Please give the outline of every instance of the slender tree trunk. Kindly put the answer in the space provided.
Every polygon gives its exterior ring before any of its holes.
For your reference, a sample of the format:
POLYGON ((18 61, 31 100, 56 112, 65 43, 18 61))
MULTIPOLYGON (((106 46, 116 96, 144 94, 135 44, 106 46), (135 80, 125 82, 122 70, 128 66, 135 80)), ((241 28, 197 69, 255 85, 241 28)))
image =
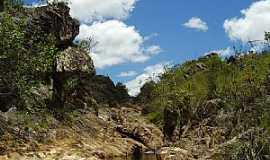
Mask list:
POLYGON ((53 102, 51 106, 54 109, 58 109, 64 107, 64 81, 63 83, 64 79, 64 74, 66 73, 61 73, 57 72, 57 68, 56 68, 57 66, 55 62, 54 66, 52 78, 53 82, 53 102))

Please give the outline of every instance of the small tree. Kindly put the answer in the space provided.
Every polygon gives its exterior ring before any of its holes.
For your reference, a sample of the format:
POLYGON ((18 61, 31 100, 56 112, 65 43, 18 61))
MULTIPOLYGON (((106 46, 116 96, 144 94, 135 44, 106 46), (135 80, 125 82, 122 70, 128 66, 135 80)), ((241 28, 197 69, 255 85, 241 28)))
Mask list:
POLYGON ((154 96, 153 93, 155 86, 155 82, 153 81, 148 81, 150 82, 146 82, 142 87, 140 90, 140 92, 138 96, 137 96, 135 100, 136 100, 136 103, 142 104, 149 103, 152 99, 153 101, 154 96))
POLYGON ((14 9, 21 9, 23 4, 23 1, 21 0, 1 0, 0 3, 0 12, 5 10, 6 11, 14 9))
POLYGON ((93 52, 94 48, 96 47, 98 43, 94 38, 95 37, 89 37, 89 38, 81 40, 78 44, 80 48, 81 48, 86 51, 90 53, 93 52))
POLYGON ((267 51, 269 51, 270 49, 270 32, 265 32, 265 38, 267 45, 267 51))
POLYGON ((117 101, 122 103, 125 102, 130 98, 128 94, 128 90, 124 84, 119 82, 119 83, 116 84, 116 97, 117 101))
POLYGON ((270 32, 265 32, 265 40, 268 42, 270 42, 270 32))

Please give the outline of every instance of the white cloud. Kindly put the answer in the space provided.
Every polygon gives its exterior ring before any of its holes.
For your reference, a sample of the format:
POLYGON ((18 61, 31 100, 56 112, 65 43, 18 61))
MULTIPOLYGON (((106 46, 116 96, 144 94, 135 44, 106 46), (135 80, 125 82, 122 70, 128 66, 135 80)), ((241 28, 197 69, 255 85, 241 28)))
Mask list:
POLYGON ((207 55, 212 53, 216 53, 220 55, 222 57, 228 57, 235 54, 235 51, 230 47, 226 47, 228 48, 218 50, 214 50, 206 53, 203 55, 207 55))
POLYGON ((201 18, 196 17, 192 17, 189 21, 183 24, 185 27, 198 30, 198 31, 202 31, 205 32, 208 30, 208 26, 207 23, 200 19, 201 18))
POLYGON ((252 41, 254 42, 250 43, 249 42, 250 46, 249 50, 254 52, 261 53, 263 51, 269 50, 270 49, 268 44, 267 41, 263 40, 265 41, 252 41))
POLYGON ((89 26, 84 24, 80 28, 80 33, 78 37, 79 40, 86 39, 91 36, 99 43, 95 47, 91 55, 97 68, 102 68, 112 66, 129 62, 138 63, 144 62, 150 58, 154 53, 157 54, 160 49, 158 46, 150 46, 147 49, 144 45, 144 37, 140 35, 140 33, 136 30, 134 26, 128 26, 122 22, 117 20, 111 20, 104 22, 96 22, 89 26))
MULTIPOLYGON (((71 16, 78 19, 81 23, 80 29, 80 33, 77 38, 77 40, 89 39, 87 38, 92 36, 97 43, 93 49, 92 53, 90 53, 96 68, 103 68, 121 64, 130 62, 131 63, 141 63, 146 61, 152 56, 158 54, 163 50, 157 45, 146 45, 146 42, 158 35, 155 33, 149 36, 144 37, 136 30, 134 26, 128 26, 122 21, 129 17, 130 13, 134 10, 135 5, 138 0, 57 0, 60 1, 67 1, 71 10, 70 11, 71 16)), ((49 0, 50 4, 53 0, 49 0)))
POLYGON ((154 55, 158 54, 162 52, 162 48, 161 50, 160 46, 156 45, 152 45, 154 46, 151 46, 146 49, 146 53, 148 53, 152 55, 154 55))
POLYGON ((159 36, 159 34, 158 33, 154 33, 148 36, 144 37, 144 40, 147 41, 155 37, 159 36))
POLYGON ((143 73, 140 75, 139 75, 134 79, 126 83, 127 89, 128 87, 129 93, 130 95, 135 96, 140 92, 140 88, 147 82, 151 81, 152 80, 157 81, 159 76, 160 75, 164 73, 165 69, 165 67, 170 65, 170 62, 166 62, 164 63, 160 63, 155 65, 149 66, 144 69, 144 73, 143 73))
POLYGON ((242 17, 239 18, 237 17, 225 20, 224 25, 225 30, 231 40, 241 40, 242 42, 246 42, 250 40, 260 40, 264 39, 264 32, 266 31, 270 31, 270 0, 261 0, 263 1, 258 1, 253 3, 249 8, 241 11, 242 17))
POLYGON ((37 2, 33 2, 29 4, 25 4, 24 7, 29 8, 33 8, 45 6, 47 5, 47 3, 43 1, 39 1, 37 2))
MULTIPOLYGON (((135 4, 137 0, 68 0, 70 8, 71 8, 71 15, 79 20, 84 23, 90 23, 96 20, 115 19, 121 20, 127 18, 132 11, 133 11, 135 4)), ((64 0, 57 0, 60 1, 66 1, 64 0)), ((54 0, 49 0, 52 1, 54 0)))
POLYGON ((137 75, 137 72, 135 71, 129 71, 125 72, 121 72, 118 76, 119 77, 132 77, 137 75))

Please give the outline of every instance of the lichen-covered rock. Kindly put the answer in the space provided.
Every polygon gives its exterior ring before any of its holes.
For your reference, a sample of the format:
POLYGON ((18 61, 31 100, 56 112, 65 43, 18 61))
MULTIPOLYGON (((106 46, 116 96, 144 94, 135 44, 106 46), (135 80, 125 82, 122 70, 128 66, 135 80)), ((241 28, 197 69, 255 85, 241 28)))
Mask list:
POLYGON ((102 102, 109 103, 114 100, 115 100, 116 89, 114 84, 112 80, 107 76, 98 75, 96 76, 95 76, 90 79, 89 78, 88 86, 86 83, 85 85, 88 90, 92 91, 92 95, 98 102, 102 102))
POLYGON ((61 53, 57 60, 57 72, 80 72, 87 73, 91 75, 95 75, 95 70, 93 62, 91 58, 86 51, 82 50, 83 49, 73 47, 69 47, 61 53))
POLYGON ((128 94, 126 97, 128 98, 124 99, 125 98, 120 99, 121 96, 118 96, 123 94, 122 90, 118 88, 111 79, 110 77, 101 75, 97 75, 93 76, 86 75, 80 78, 80 91, 84 90, 85 92, 86 90, 89 95, 87 96, 90 96, 94 98, 97 102, 98 103, 106 104, 110 104, 110 106, 115 106, 116 103, 121 103, 123 100, 128 101, 129 99, 128 94))
POLYGON ((66 74, 66 75, 63 82, 64 86, 64 93, 65 105, 68 105, 72 108, 90 108, 94 109, 95 103, 93 100, 95 100, 97 104, 107 104, 115 100, 115 95, 117 91, 113 82, 109 77, 92 75, 92 77, 89 73, 85 74, 82 72, 70 72, 72 73, 65 72, 61 72, 58 74, 66 74))
POLYGON ((49 37, 44 37, 44 35, 52 34, 53 35, 56 42, 56 46, 62 49, 67 47, 70 46, 75 38, 79 33, 79 22, 71 17, 69 13, 70 9, 70 8, 63 3, 59 3, 55 4, 50 4, 46 6, 38 7, 29 12, 28 19, 27 35, 33 40, 40 41, 45 41, 49 37))
POLYGON ((53 92, 52 91, 52 85, 50 84, 44 84, 40 83, 34 87, 31 88, 27 93, 22 96, 21 97, 24 103, 23 105, 24 109, 28 110, 32 110, 41 109, 47 108, 48 102, 49 101, 51 100, 53 92))
POLYGON ((123 136, 131 138, 143 144, 150 149, 154 150, 162 147, 163 143, 163 134, 159 128, 140 118, 141 113, 142 112, 135 109, 127 108, 121 108, 120 110, 116 109, 113 109, 112 116, 113 114, 112 119, 118 123, 120 125, 116 126, 116 131, 117 131, 123 136))
POLYGON ((152 125, 147 125, 137 124, 129 123, 131 124, 121 125, 116 127, 116 130, 120 133, 141 143, 148 147, 149 149, 153 149, 153 150, 161 147, 163 143, 162 140, 162 138, 163 136, 161 131, 152 125))

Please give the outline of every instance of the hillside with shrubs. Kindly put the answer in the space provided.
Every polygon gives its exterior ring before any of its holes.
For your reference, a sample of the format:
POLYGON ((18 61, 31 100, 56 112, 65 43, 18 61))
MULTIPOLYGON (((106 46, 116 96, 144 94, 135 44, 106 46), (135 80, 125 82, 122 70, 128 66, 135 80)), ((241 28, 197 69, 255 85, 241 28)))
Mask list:
MULTIPOLYGON (((199 155, 204 154, 211 154, 206 152, 208 150, 213 156, 217 156, 222 159, 268 159, 270 151, 270 133, 270 118, 270 53, 266 48, 262 53, 250 52, 237 53, 229 57, 221 57, 216 53, 212 53, 195 60, 186 62, 167 69, 158 82, 151 81, 147 83, 142 87, 141 92, 136 99, 136 103, 144 105, 143 113, 150 121, 154 123, 162 129, 165 136, 165 142, 169 145, 175 145, 180 146, 188 150, 192 150, 199 155), (202 147, 196 148, 197 145, 202 147)), ((266 33, 265 38, 269 46, 269 33, 266 33)))
POLYGON ((56 160, 164 160, 193 160, 197 159, 236 160, 266 160, 270 158, 270 33, 265 33, 265 49, 259 52, 255 51, 238 52, 228 57, 222 57, 216 53, 208 54, 197 59, 173 66, 167 67, 165 72, 160 76, 158 81, 149 81, 141 88, 141 92, 135 97, 130 96, 125 85, 121 83, 114 83, 109 76, 97 75, 93 61, 89 53, 94 46, 93 39, 78 42, 74 40, 80 33, 80 22, 70 16, 70 9, 65 2, 53 2, 43 6, 33 7, 26 7, 18 0, 1 0, 0 5, 0 149, 0 160, 56 160))

